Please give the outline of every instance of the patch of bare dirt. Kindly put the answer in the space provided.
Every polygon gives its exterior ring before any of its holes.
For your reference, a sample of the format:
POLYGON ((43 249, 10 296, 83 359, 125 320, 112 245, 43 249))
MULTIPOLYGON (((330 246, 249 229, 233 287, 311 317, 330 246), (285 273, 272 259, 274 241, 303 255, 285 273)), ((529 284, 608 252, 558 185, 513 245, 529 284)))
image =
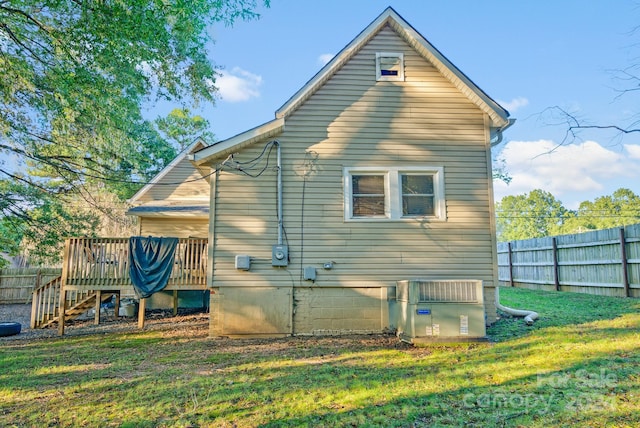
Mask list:
MULTIPOLYGON (((392 348, 428 354, 428 352, 399 341, 393 334, 362 334, 360 335, 311 336, 298 336, 279 338, 252 338, 242 339, 212 338, 217 349, 222 351, 244 353, 258 352, 280 356, 292 352, 304 351, 305 349, 328 350, 354 346, 359 349, 374 348, 392 348)), ((185 340, 209 339, 209 314, 203 311, 182 309, 174 317, 171 310, 159 310, 147 311, 145 321, 144 331, 161 331, 164 337, 185 340)), ((112 313, 102 314, 100 325, 95 325, 93 316, 82 320, 68 321, 65 326, 65 336, 104 335, 139 331, 136 317, 123 317, 115 318, 112 313)), ((38 340, 58 337, 57 325, 44 329, 29 329, 30 322, 31 304, 19 304, 17 305, 0 305, 0 322, 19 322, 22 326, 21 334, 11 336, 0 337, 0 344, 18 341, 38 340)))
MULTIPOLYGON (((65 336, 76 336, 92 334, 104 334, 134 331, 138 331, 137 317, 115 317, 112 310, 101 313, 101 320, 99 325, 94 325, 94 316, 89 316, 79 319, 68 321, 65 325, 65 336)), ((145 330, 164 330, 175 329, 179 331, 186 328, 200 330, 206 333, 208 329, 209 314, 201 311, 187 310, 179 310, 178 315, 173 316, 171 310, 154 310, 146 312, 145 323, 145 330)), ((2 304, 0 308, 0 322, 16 322, 21 324, 21 331, 18 335, 0 337, 0 342, 20 340, 31 340, 54 337, 58 337, 57 325, 43 329, 30 329, 31 304, 2 304)))

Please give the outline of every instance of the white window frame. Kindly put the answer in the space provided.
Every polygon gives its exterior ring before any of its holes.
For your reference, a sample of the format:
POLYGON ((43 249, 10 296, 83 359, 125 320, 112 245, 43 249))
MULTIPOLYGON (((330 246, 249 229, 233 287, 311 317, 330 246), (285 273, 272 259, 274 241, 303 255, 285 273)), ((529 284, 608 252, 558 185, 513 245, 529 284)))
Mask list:
POLYGON ((440 166, 415 166, 397 167, 343 167, 344 200, 344 215, 345 221, 408 221, 415 220, 446 221, 446 210, 444 180, 444 168, 440 166), (352 190, 352 175, 383 175, 385 184, 385 215, 353 217, 352 190), (434 197, 434 215, 429 215, 407 216, 403 215, 402 186, 402 174, 414 174, 433 175, 434 197))
POLYGON ((376 81, 404 81, 405 79, 404 68, 405 70, 404 58, 404 54, 396 52, 376 52, 376 81), (381 58, 397 58, 400 64, 398 72, 398 75, 383 75, 382 72, 384 69, 381 65, 381 58))

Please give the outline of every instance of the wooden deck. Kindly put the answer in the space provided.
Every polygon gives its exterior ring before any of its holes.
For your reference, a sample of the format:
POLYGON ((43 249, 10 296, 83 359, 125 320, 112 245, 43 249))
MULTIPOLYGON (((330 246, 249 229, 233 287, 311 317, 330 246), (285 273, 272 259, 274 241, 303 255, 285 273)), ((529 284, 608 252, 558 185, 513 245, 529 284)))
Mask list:
MULTIPOLYGON (((99 314, 100 295, 108 293, 117 294, 133 294, 133 288, 129 273, 129 238, 93 238, 81 237, 67 239, 65 243, 62 273, 58 287, 55 283, 40 296, 34 295, 34 302, 38 302, 37 310, 42 307, 60 307, 55 313, 58 323, 59 334, 63 336, 65 317, 69 312, 69 293, 92 293, 98 296, 94 298, 99 314)), ((180 238, 176 249, 172 272, 165 290, 174 291, 174 301, 177 301, 177 290, 205 290, 207 286, 207 256, 208 240, 204 238, 180 238)), ((145 299, 140 299, 138 324, 142 328, 144 324, 145 299)), ((95 322, 100 322, 97 314, 95 322)))
MULTIPOLYGON (((131 288, 132 284, 129 275, 129 238, 71 238, 66 240, 62 273, 62 279, 63 287, 67 290, 107 290, 131 288)), ((179 240, 175 255, 172 274, 165 290, 191 290, 206 289, 207 255, 207 248, 208 240, 204 238, 185 238, 179 240)))

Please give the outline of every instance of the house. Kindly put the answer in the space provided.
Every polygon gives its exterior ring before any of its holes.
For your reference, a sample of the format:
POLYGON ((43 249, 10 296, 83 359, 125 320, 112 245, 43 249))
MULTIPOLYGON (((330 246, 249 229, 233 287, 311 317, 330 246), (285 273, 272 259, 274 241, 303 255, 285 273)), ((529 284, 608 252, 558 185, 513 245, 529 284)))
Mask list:
POLYGON ((208 286, 210 290, 210 333, 214 336, 268 336, 383 332, 394 328, 393 304, 396 282, 416 278, 482 280, 487 323, 496 319, 494 292, 498 282, 490 147, 501 140, 503 131, 512 124, 509 113, 472 82, 393 9, 389 7, 276 111, 274 120, 210 146, 195 147, 134 198, 138 206, 130 212, 141 217, 141 234, 189 236, 208 233, 208 286))
POLYGON ((203 179, 203 175, 188 159, 189 154, 207 146, 205 142, 198 139, 184 150, 169 164, 158 173, 153 179, 127 201, 132 206, 126 214, 139 217, 139 227, 138 234, 142 236, 156 235, 161 236, 174 236, 182 238, 195 237, 207 237, 209 226, 209 183, 203 179))
POLYGON ((100 322, 101 305, 115 298, 116 313, 119 313, 121 297, 139 297, 138 326, 144 328, 146 307, 152 309, 173 307, 175 313, 179 307, 208 307, 210 291, 207 281, 210 192, 210 185, 208 181, 209 167, 197 168, 189 159, 190 154, 207 146, 199 139, 189 146, 129 200, 132 207, 127 214, 139 217, 139 229, 136 237, 70 237, 65 240, 61 275, 33 290, 31 328, 45 328, 57 323, 59 335, 64 335, 65 322, 85 313, 90 309, 94 310, 96 324, 100 322), (160 242, 172 242, 171 249, 160 242), (157 237, 171 237, 165 241, 157 237))
MULTIPOLYGON (((126 212, 129 215, 138 217, 138 236, 171 236, 181 238, 203 238, 204 243, 209 233, 209 184, 204 173, 198 170, 188 159, 189 154, 208 145, 199 139, 184 149, 170 164, 164 168, 146 185, 130 198, 128 202, 132 207, 126 212)), ((170 292, 160 292, 151 297, 146 308, 152 309, 173 307, 199 307, 208 306, 209 293, 198 290, 183 290, 179 292, 175 289, 170 292)), ((191 246, 188 256, 192 259, 202 256, 206 258, 206 252, 191 246)))

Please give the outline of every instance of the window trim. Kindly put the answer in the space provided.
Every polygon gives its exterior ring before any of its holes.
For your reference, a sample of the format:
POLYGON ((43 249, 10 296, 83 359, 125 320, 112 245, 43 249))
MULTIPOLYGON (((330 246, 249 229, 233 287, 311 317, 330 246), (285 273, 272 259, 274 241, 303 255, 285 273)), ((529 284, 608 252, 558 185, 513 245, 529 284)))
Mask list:
POLYGON ((349 222, 386 221, 409 221, 413 220, 446 221, 446 207, 444 183, 444 168, 440 166, 413 166, 399 167, 393 166, 391 167, 343 167, 344 209, 344 219, 349 222), (356 217, 353 216, 352 191, 352 175, 383 175, 385 184, 385 215, 356 217), (404 174, 433 174, 434 198, 434 215, 418 215, 404 216, 402 200, 402 181, 400 177, 404 174))
POLYGON ((399 52, 376 52, 376 81, 405 81, 405 75, 404 71, 405 67, 404 58, 404 54, 399 52), (398 71, 398 75, 382 75, 381 58, 398 58, 400 63, 400 67, 398 71))

